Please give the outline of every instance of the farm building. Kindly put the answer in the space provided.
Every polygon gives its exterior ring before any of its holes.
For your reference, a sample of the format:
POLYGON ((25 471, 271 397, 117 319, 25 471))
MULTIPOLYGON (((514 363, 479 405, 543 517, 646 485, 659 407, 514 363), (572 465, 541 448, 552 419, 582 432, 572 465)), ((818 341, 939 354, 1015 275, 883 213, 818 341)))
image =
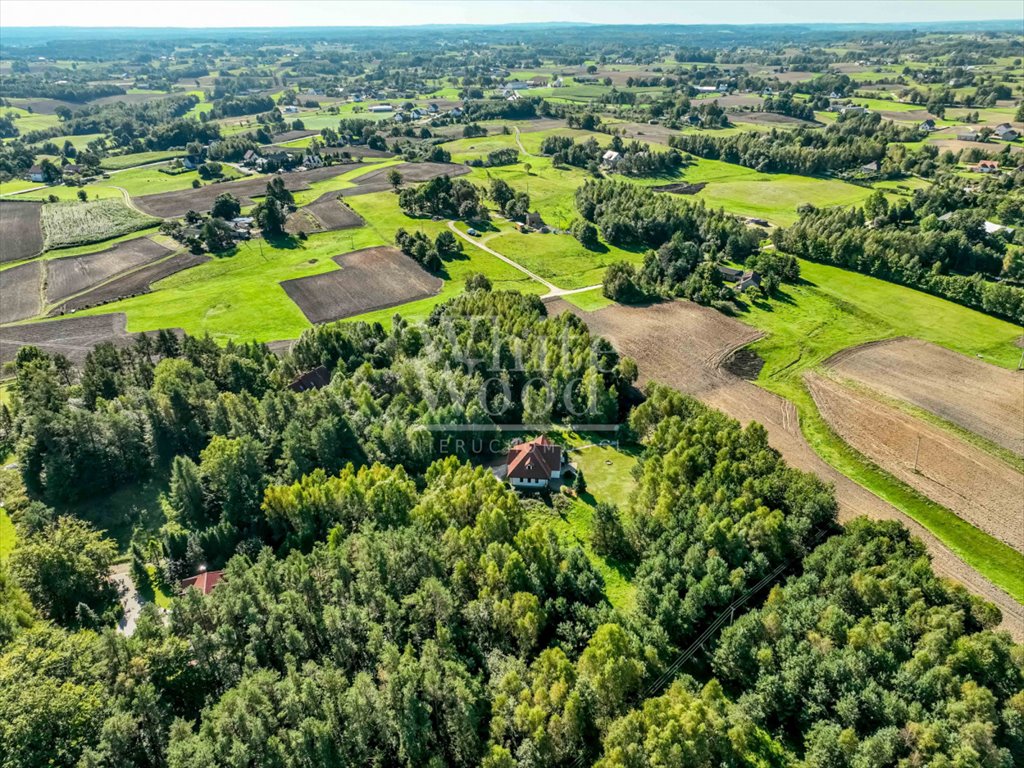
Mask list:
POLYGON ((741 292, 752 286, 759 287, 761 283, 761 277, 759 273, 754 270, 743 270, 722 266, 717 267, 726 282, 734 283, 737 290, 741 292))
POLYGON ((28 170, 27 174, 28 180, 39 183, 45 182, 46 178, 42 168, 40 165, 34 165, 28 170))
POLYGON ((508 453, 505 477, 514 488, 538 489, 550 487, 553 481, 558 482, 564 474, 575 471, 568 465, 561 447, 552 443, 549 439, 542 435, 527 442, 512 446, 508 453))
POLYGON ((869 111, 865 107, 858 105, 846 105, 840 108, 840 113, 844 115, 853 114, 865 114, 869 111))
POLYGON ((621 160, 621 154, 613 150, 607 150, 602 157, 602 164, 608 167, 615 167, 621 160))
POLYGON ((998 139, 1006 141, 1014 141, 1020 136, 1019 132, 1008 123, 1004 123, 995 127, 994 134, 998 139))
POLYGON ((393 107, 389 104, 380 104, 376 105, 373 105, 367 108, 367 111, 373 113, 382 113, 389 112, 393 111, 393 107))
POLYGON ((526 226, 537 229, 544 226, 544 222, 539 212, 528 212, 525 217, 525 222, 526 226))
POLYGON ((301 392, 313 389, 320 389, 326 386, 330 383, 330 373, 326 367, 322 365, 311 370, 301 374, 292 380, 289 385, 289 389, 295 392, 301 392))
POLYGON ((963 141, 982 141, 982 137, 980 133, 972 129, 965 132, 957 134, 957 139, 963 141))
POLYGON ((971 171, 982 173, 999 173, 999 165, 998 161, 986 160, 981 160, 975 165, 971 167, 971 171))
POLYGON ((936 130, 936 124, 934 120, 929 118, 923 121, 919 125, 919 129, 924 132, 931 132, 936 130))
POLYGON ((191 588, 198 589, 202 595, 208 595, 223 579, 223 570, 208 571, 204 570, 197 575, 183 580, 180 583, 182 592, 186 591, 191 588))

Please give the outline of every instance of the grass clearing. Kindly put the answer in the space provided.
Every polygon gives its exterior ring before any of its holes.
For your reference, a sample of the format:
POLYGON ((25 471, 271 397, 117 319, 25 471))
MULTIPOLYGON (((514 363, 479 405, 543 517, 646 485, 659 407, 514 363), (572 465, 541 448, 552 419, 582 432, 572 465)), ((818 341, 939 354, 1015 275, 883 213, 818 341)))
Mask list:
POLYGON ((2 507, 0 507, 0 562, 6 560, 14 549, 16 542, 16 529, 7 511, 2 507))
POLYGON ((121 200, 101 200, 92 202, 64 203, 48 204, 42 207, 41 222, 47 249, 67 247, 102 241, 156 225, 160 221, 129 207, 121 200))
POLYGON ((828 463, 859 484, 900 509, 929 529, 966 563, 1024 604, 1024 556, 904 485, 847 445, 822 419, 804 382, 803 373, 817 369, 831 354, 862 343, 897 336, 913 336, 1009 369, 1015 367, 1021 352, 1014 342, 1020 335, 1019 327, 922 292, 830 266, 800 261, 803 283, 786 287, 783 299, 747 309, 740 319, 767 332, 767 336, 751 345, 765 362, 756 383, 794 403, 800 412, 802 432, 815 451, 828 463))
POLYGON ((100 163, 100 167, 105 170, 119 170, 146 164, 170 160, 183 155, 182 151, 152 151, 104 157, 100 163))
MULTIPOLYGON (((580 545, 605 582, 605 592, 612 606, 623 612, 630 612, 635 606, 635 586, 632 582, 632 573, 629 568, 610 561, 593 551, 591 544, 594 522, 594 509, 599 502, 611 503, 624 509, 635 488, 632 472, 637 463, 638 448, 632 447, 592 446, 571 452, 570 460, 583 470, 588 490, 572 503, 563 515, 551 512, 535 514, 535 519, 540 520, 553 530, 564 542, 580 545)), ((603 436, 584 436, 573 433, 554 437, 570 446, 583 446, 603 436)))

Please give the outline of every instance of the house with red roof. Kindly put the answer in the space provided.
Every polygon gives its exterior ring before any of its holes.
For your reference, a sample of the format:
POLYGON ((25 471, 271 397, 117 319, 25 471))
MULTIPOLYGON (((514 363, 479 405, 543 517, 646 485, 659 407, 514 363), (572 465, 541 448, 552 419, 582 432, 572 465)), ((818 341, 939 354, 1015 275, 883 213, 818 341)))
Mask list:
POLYGON ((561 447, 551 442, 547 437, 542 435, 529 441, 512 446, 508 452, 505 477, 514 488, 525 489, 543 489, 561 480, 564 474, 572 471, 572 467, 567 462, 561 447))
POLYGON ((182 591, 186 591, 190 588, 196 588, 204 595, 208 595, 213 589, 223 578, 223 570, 208 571, 204 570, 195 576, 182 580, 180 584, 182 591))

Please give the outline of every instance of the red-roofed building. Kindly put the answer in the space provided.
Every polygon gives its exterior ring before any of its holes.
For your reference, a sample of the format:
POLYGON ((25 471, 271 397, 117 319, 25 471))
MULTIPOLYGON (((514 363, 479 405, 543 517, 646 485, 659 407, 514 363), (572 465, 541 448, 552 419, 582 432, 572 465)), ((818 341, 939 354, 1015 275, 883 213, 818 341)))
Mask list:
POLYGON ((515 488, 537 489, 548 487, 552 481, 560 480, 566 467, 563 451, 560 446, 554 444, 543 435, 530 441, 512 446, 508 454, 506 469, 506 479, 515 488))
POLYGON ((214 571, 204 571, 195 576, 182 580, 180 584, 182 591, 186 591, 190 588, 196 588, 204 595, 208 595, 213 589, 223 578, 223 571, 218 570, 214 571))

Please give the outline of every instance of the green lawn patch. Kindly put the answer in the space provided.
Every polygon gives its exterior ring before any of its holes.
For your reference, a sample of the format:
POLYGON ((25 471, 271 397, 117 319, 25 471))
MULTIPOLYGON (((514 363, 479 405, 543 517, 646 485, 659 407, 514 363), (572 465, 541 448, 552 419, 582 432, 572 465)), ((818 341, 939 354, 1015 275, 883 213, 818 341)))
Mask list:
POLYGON ((182 156, 182 151, 152 151, 105 157, 100 161, 100 168, 107 170, 118 170, 171 159, 182 156))
POLYGON ((0 506, 0 561, 4 560, 10 555, 14 548, 16 543, 16 530, 12 520, 6 510, 0 506))

